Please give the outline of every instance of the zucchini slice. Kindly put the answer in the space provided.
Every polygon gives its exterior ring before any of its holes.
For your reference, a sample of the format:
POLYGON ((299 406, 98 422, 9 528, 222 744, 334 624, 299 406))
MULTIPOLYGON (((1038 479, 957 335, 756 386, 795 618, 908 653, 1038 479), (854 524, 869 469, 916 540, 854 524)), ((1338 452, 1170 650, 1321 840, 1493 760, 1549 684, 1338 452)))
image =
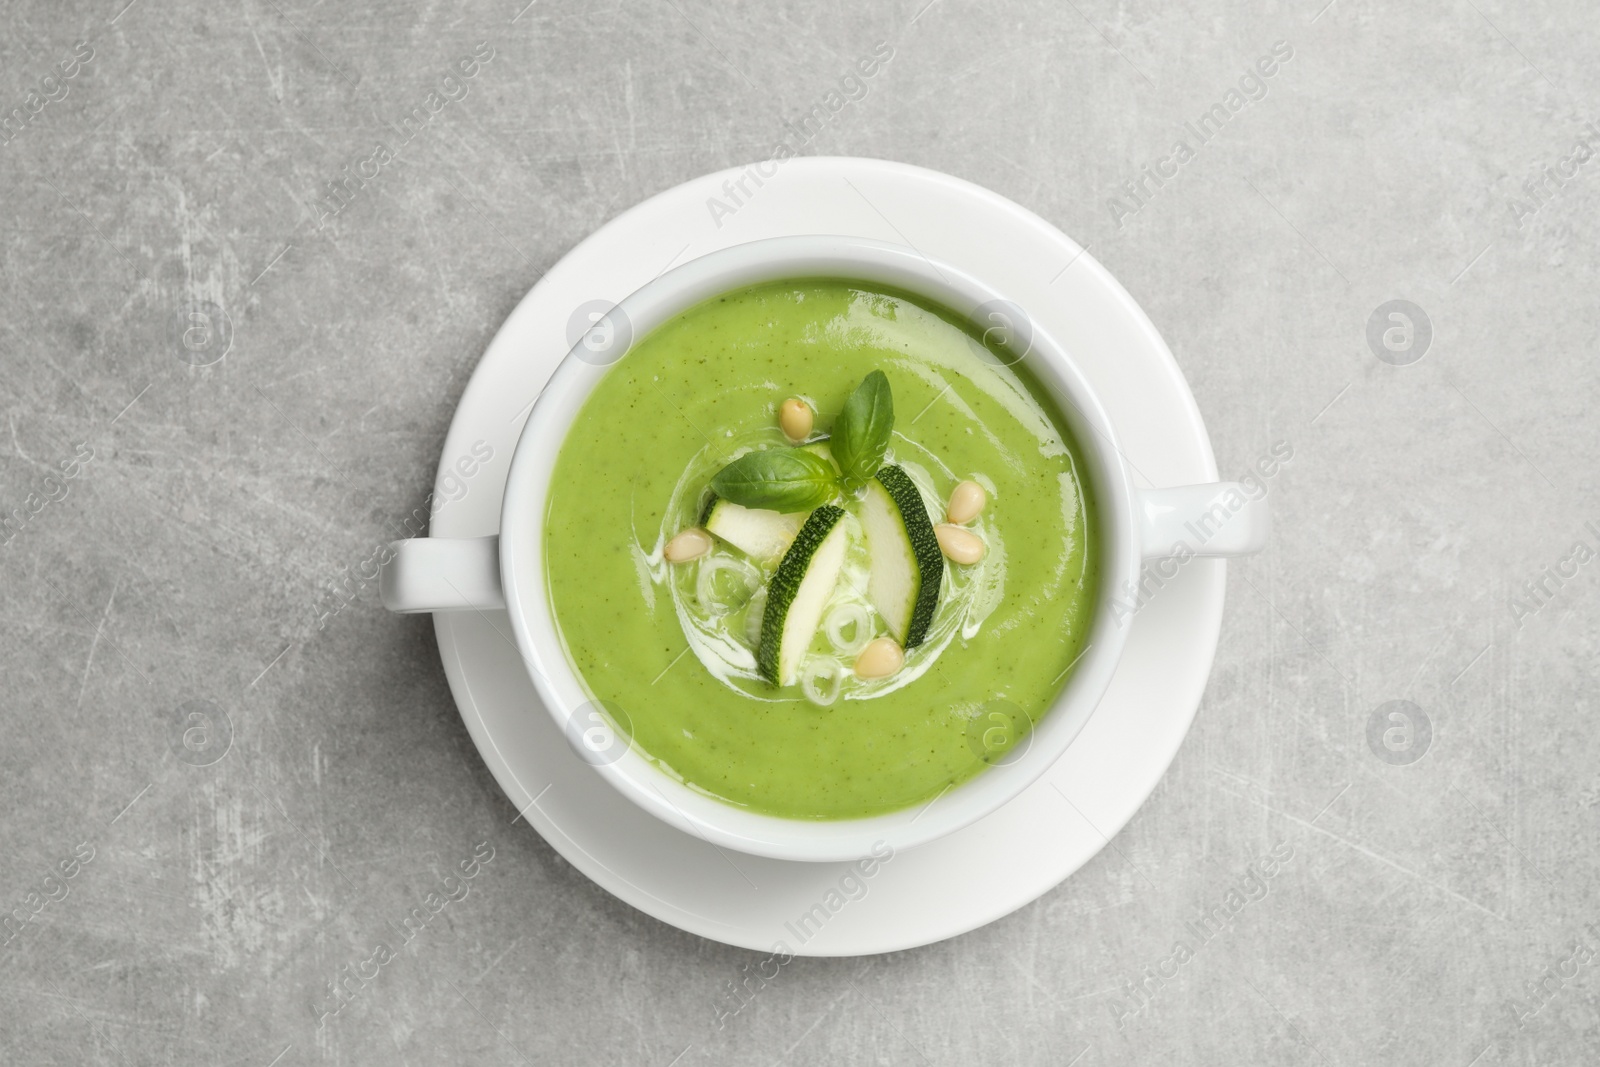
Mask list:
POLYGON ((838 581, 848 543, 843 508, 825 504, 812 512, 793 540, 768 585, 757 653, 758 670, 772 683, 784 686, 793 684, 798 676, 800 664, 814 637, 828 601, 838 581))
POLYGON ((909 650, 924 641, 937 607, 944 566, 941 551, 920 492, 901 467, 892 465, 881 468, 867 485, 860 513, 870 555, 868 596, 895 639, 909 650))
POLYGON ((700 525, 712 534, 752 557, 765 562, 777 558, 786 551, 805 518, 804 514, 783 514, 773 510, 746 508, 713 494, 701 513, 700 525))

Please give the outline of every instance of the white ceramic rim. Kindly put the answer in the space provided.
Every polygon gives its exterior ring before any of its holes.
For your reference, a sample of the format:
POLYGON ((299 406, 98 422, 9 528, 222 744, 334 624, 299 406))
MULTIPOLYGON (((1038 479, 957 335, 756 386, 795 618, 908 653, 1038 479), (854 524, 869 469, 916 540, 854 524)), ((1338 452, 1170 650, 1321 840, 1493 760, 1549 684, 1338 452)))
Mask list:
MULTIPOLYGON (((1117 666, 1129 629, 1115 620, 1109 592, 1138 577, 1141 556, 1133 486, 1109 419, 1087 380, 1059 343, 1034 325, 1028 357, 1030 371, 1056 401, 1089 471, 1100 529, 1100 587, 1088 643, 1057 699, 1033 731, 1025 750, 917 808, 862 819, 819 821, 783 819, 743 809, 694 790, 664 773, 634 749, 593 769, 622 794, 663 821, 725 848, 786 860, 835 861, 860 858, 879 841, 904 850, 951 833, 1000 808, 1049 769, 1091 718, 1117 666)), ((517 645, 541 700, 565 734, 569 718, 592 698, 568 661, 546 592, 543 551, 544 517, 553 459, 589 391, 608 369, 578 356, 581 341, 560 364, 531 410, 510 464, 501 516, 500 551, 501 576, 517 645)), ((715 251, 665 273, 642 287, 617 305, 635 341, 683 310, 725 292, 762 282, 813 277, 844 278, 885 285, 927 297, 961 315, 971 316, 981 305, 1006 298, 965 272, 906 247, 856 237, 816 235, 764 239, 715 251)))

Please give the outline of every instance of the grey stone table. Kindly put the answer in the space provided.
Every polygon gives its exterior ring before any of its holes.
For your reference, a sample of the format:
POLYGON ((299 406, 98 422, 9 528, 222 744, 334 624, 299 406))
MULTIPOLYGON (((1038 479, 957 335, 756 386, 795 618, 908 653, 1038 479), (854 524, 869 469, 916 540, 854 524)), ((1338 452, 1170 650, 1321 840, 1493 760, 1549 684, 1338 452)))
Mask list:
POLYGON ((421 2, 25 0, 0 11, 0 366, 3 370, 0 765, 0 1062, 7 1064, 872 1063, 1577 1065, 1600 1058, 1599 744, 1594 726, 1600 544, 1597 391, 1600 20, 1579 0, 1182 2, 718 4, 695 0, 421 2), (608 897, 519 824, 458 721, 425 619, 386 616, 370 579, 372 554, 423 504, 447 423, 473 364, 507 311, 563 252, 629 204, 691 176, 758 158, 833 92, 803 151, 899 158, 992 186, 1084 241, 1150 312, 1190 378, 1226 476, 1286 441, 1294 457, 1270 483, 1277 530, 1270 552, 1232 568, 1218 663, 1193 730, 1158 792, 1099 858, 1030 907, 957 940, 882 958, 793 962, 736 1016, 718 1018, 757 957, 676 931, 608 897), (335 1001, 330 985, 367 963, 385 919, 404 914, 477 849, 478 877, 358 993, 335 1001), (1251 898, 1222 932, 1177 959, 1174 946, 1235 890, 1251 898), (1293 854, 1261 892, 1245 871, 1276 846, 1293 854), (847 77, 880 40, 894 56, 870 81, 847 77))

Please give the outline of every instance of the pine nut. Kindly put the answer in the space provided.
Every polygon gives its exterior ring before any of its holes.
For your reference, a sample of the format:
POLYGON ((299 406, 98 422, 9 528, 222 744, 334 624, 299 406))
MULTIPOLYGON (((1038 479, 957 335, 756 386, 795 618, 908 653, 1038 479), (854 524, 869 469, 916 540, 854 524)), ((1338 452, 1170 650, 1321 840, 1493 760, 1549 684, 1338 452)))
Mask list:
POLYGON ((982 485, 972 481, 963 481, 956 486, 951 495, 947 511, 948 521, 953 524, 963 525, 970 522, 982 512, 987 502, 987 494, 982 485))
POLYGON ((814 423, 814 416, 812 410, 806 402, 798 398, 791 397, 783 402, 779 410, 779 425, 785 436, 793 443, 802 443, 810 436, 814 423))
POLYGON ((904 664, 904 652, 892 638, 880 637, 869 643, 862 651, 855 662, 854 671, 858 678, 866 680, 888 677, 898 672, 904 664))
POLYGON ((697 527, 691 527, 682 531, 668 541, 663 551, 664 558, 671 563, 684 563, 700 558, 710 551, 713 544, 711 536, 704 530, 697 527))
POLYGON ((943 554, 953 562, 960 564, 972 564, 981 560, 986 552, 986 545, 977 535, 962 527, 948 524, 942 524, 935 527, 934 531, 943 554))

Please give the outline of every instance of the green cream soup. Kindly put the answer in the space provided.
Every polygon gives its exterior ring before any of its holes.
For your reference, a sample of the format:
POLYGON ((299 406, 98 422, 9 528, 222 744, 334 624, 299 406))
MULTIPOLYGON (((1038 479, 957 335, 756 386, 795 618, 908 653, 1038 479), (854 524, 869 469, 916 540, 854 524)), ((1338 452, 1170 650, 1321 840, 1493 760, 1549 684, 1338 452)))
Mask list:
POLYGON ((1077 446, 1023 360, 986 350, 960 318, 917 298, 834 280, 802 280, 756 286, 699 304, 650 333, 606 372, 584 404, 556 460, 548 504, 545 547, 550 601, 571 662, 590 693, 655 765, 697 790, 750 810, 799 819, 844 819, 879 814, 922 803, 1002 759, 1048 710, 1087 639, 1098 578, 1099 547, 1091 488, 1077 446), (944 523, 951 492, 964 480, 983 486, 986 505, 964 528, 982 542, 983 558, 970 564, 944 559, 932 621, 893 675, 863 679, 854 670, 862 646, 890 632, 868 592, 874 559, 863 533, 865 494, 860 487, 838 495, 845 552, 814 637, 798 653, 798 676, 788 685, 774 684, 756 661, 767 604, 783 557, 754 557, 713 536, 690 561, 668 562, 665 546, 683 531, 705 523, 710 480, 751 450, 792 448, 778 426, 783 400, 801 397, 814 412, 813 440, 829 437, 848 399, 871 371, 882 371, 892 395, 893 427, 884 461, 903 471, 934 525, 944 523))

